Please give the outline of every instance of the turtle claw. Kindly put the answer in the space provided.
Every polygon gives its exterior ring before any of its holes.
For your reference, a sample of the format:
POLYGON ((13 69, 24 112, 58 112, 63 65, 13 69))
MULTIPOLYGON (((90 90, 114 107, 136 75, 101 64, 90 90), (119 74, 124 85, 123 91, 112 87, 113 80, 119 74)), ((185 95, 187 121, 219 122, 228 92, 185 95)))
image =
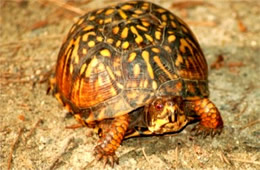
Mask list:
POLYGON ((194 127, 191 131, 193 136, 199 136, 203 138, 206 138, 207 136, 211 136, 212 138, 216 136, 216 135, 220 135, 222 131, 223 127, 224 126, 222 126, 215 128, 209 128, 204 126, 200 124, 199 124, 195 126, 194 127))
POLYGON ((119 160, 117 156, 116 157, 115 153, 106 153, 99 145, 97 146, 96 146, 94 150, 95 162, 97 162, 102 161, 103 163, 103 167, 104 169, 107 164, 108 164, 113 168, 115 163, 118 164, 119 164, 119 160))

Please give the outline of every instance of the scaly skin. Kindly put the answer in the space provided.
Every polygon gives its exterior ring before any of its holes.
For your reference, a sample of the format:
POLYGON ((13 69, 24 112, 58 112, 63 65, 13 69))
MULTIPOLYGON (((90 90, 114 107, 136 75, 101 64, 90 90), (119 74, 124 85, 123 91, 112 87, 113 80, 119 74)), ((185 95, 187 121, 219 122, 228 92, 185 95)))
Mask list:
POLYGON ((97 161, 98 161, 102 159, 104 160, 104 165, 109 164, 113 167, 115 162, 116 163, 118 164, 118 159, 116 155, 115 154, 116 149, 119 147, 124 137, 126 131, 129 125, 129 120, 130 122, 129 115, 127 114, 115 118, 110 125, 110 126, 105 129, 101 129, 104 131, 101 134, 101 138, 99 141, 97 146, 95 147, 94 152, 97 161))
POLYGON ((190 109, 195 111, 196 115, 198 115, 200 120, 200 123, 196 126, 194 127, 193 132, 194 130, 196 135, 201 135, 205 137, 209 135, 211 135, 213 138, 216 134, 220 134, 222 132, 223 126, 223 122, 220 113, 214 103, 212 102, 207 98, 204 98, 200 100, 191 101, 190 104, 190 109))

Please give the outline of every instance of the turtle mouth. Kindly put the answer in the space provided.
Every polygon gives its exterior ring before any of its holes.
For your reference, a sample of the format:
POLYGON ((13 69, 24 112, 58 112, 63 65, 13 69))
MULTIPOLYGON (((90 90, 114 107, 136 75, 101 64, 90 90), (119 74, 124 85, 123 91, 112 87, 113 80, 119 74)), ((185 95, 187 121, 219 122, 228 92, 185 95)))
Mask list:
POLYGON ((177 111, 176 107, 172 106, 170 107, 166 107, 163 112, 159 113, 161 114, 154 115, 150 115, 150 121, 148 127, 149 131, 156 134, 161 134, 165 132, 170 130, 169 127, 169 125, 176 121, 176 115, 178 114, 177 111), (169 130, 166 130, 167 129, 169 130))
POLYGON ((154 116, 156 115, 152 115, 148 126, 148 130, 152 132, 154 134, 162 134, 167 133, 176 132, 183 128, 188 122, 188 120, 183 111, 176 105, 175 105, 173 106, 172 106, 165 108, 165 112, 164 110, 161 114, 154 116))

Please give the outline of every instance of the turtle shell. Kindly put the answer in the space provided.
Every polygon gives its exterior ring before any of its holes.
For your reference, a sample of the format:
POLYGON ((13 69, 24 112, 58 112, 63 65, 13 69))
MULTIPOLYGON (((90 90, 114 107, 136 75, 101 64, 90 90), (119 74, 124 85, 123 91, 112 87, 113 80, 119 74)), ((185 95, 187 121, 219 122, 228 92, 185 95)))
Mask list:
POLYGON ((72 111, 77 114, 87 122, 111 118, 125 114, 145 105, 158 96, 180 96, 187 100, 191 100, 208 96, 207 67, 206 61, 199 45, 195 37, 187 25, 179 18, 167 10, 152 3, 139 1, 133 1, 124 3, 90 12, 80 18, 72 27, 67 37, 60 50, 57 62, 56 71, 55 93, 57 98, 72 111))

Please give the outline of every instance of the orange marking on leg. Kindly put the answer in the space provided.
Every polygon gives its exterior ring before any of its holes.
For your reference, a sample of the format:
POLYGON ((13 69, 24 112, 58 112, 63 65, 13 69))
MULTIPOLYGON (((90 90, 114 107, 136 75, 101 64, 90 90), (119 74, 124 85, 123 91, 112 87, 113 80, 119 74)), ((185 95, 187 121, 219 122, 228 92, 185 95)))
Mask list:
POLYGON ((197 100, 192 103, 192 108, 200 118, 200 123, 196 129, 198 134, 202 134, 203 133, 207 135, 210 134, 213 136, 218 133, 220 133, 223 127, 223 122, 220 113, 217 108, 208 98, 204 98, 204 99, 197 100))
MULTIPOLYGON (((116 149, 120 146, 121 142, 123 139, 126 131, 129 124, 129 119, 130 119, 128 114, 126 114, 115 118, 114 119, 109 127, 103 129, 101 130, 107 133, 103 133, 98 145, 95 147, 94 152, 95 150, 96 159, 101 160, 101 159, 108 160, 110 164, 114 164, 117 160, 115 153, 116 149)), ((105 165, 107 163, 106 161, 105 165)))

